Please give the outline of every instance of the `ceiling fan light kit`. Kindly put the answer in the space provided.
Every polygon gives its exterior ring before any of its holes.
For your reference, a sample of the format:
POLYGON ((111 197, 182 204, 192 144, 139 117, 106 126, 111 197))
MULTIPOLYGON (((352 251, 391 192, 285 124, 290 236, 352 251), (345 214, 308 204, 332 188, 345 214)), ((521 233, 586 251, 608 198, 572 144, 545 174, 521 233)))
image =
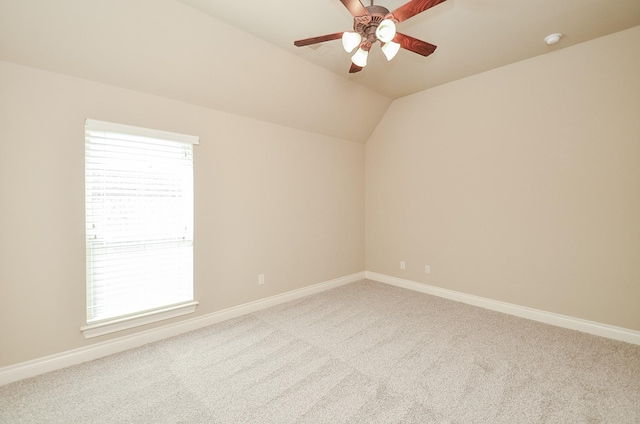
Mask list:
POLYGON ((359 46, 362 40, 361 35, 355 32, 344 32, 342 36, 342 42, 344 50, 348 53, 351 53, 355 48, 359 46))
POLYGON ((384 43, 381 48, 381 49, 383 53, 387 59, 389 61, 393 59, 400 49, 400 44, 390 41, 391 42, 384 43))
POLYGON ((366 66, 368 57, 368 50, 364 50, 361 46, 352 57, 351 59, 352 63, 362 68, 366 66))
POLYGON ((380 40, 382 52, 388 60, 393 59, 401 48, 405 49, 424 56, 431 55, 435 51, 436 46, 397 32, 396 25, 446 0, 412 0, 392 12, 383 6, 373 5, 373 0, 371 6, 365 7, 360 0, 340 0, 352 15, 354 32, 349 31, 295 41, 294 45, 300 47, 341 38, 344 50, 349 53, 359 46, 359 48, 351 59, 352 63, 349 73, 360 72, 367 65, 368 52, 373 44, 380 40))
POLYGON ((392 19, 384 19, 378 26, 376 30, 376 36, 379 41, 386 43, 392 41, 396 34, 396 26, 392 19))

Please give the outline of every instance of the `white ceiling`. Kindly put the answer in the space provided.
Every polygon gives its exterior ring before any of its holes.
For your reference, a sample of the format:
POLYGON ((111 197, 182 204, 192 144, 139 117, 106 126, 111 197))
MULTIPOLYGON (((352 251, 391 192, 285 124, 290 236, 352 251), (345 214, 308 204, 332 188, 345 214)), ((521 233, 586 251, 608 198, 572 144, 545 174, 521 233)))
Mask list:
MULTIPOLYGON (((398 25, 398 31, 439 46, 435 53, 426 58, 405 50, 400 52, 393 61, 387 62, 376 44, 371 50, 368 67, 356 74, 348 74, 350 55, 343 50, 339 40, 324 43, 313 49, 309 47, 298 48, 293 45, 294 40, 351 30, 353 18, 339 0, 246 0, 242 1, 220 0, 179 0, 181 2, 290 52, 351 81, 369 88, 387 97, 394 99, 438 85, 586 41, 635 26, 640 25, 640 0, 448 0, 398 25), (565 34, 560 43, 550 47, 544 43, 544 36, 557 32, 565 34)), ((406 0, 375 0, 374 4, 382 5, 392 10, 404 4, 406 0)), ((364 0, 365 7, 371 2, 364 0)))

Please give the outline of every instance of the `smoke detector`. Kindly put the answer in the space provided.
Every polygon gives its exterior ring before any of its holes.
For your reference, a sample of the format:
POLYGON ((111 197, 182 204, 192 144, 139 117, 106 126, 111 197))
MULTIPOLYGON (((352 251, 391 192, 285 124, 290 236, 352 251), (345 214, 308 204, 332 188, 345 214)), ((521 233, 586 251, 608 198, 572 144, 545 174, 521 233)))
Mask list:
POLYGON ((558 33, 553 33, 555 34, 551 34, 545 37, 544 41, 545 41, 547 45, 552 45, 558 43, 563 35, 564 34, 558 33))

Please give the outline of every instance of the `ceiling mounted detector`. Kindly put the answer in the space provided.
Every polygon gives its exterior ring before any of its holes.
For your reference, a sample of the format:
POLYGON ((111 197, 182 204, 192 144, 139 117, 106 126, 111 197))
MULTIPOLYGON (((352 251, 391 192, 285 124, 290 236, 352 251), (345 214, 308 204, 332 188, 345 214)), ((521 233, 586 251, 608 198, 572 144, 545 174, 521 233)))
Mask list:
POLYGON ((544 40, 547 45, 552 45, 558 43, 563 35, 564 34, 559 33, 555 33, 547 36, 544 40))

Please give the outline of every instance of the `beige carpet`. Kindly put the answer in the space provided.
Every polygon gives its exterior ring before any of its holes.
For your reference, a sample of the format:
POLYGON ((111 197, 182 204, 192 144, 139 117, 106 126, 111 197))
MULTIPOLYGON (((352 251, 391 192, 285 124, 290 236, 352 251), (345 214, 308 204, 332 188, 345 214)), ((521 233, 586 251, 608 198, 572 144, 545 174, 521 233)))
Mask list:
POLYGON ((640 347, 534 322, 374 282, 365 280, 112 356, 0 387, 0 423, 440 423, 640 423, 640 347))

